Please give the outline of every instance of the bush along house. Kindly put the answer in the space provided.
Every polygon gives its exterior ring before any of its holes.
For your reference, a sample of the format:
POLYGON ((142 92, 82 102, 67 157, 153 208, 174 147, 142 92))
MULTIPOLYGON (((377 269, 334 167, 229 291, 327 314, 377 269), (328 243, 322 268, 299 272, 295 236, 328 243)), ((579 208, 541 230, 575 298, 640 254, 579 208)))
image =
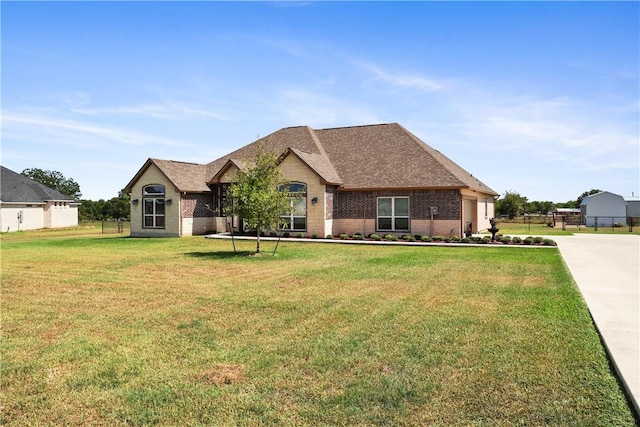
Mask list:
POLYGON ((278 155, 278 166, 292 188, 303 193, 303 197, 295 200, 296 206, 287 218, 290 233, 320 236, 362 233, 462 236, 467 232, 477 232, 490 227, 489 219, 494 216, 494 203, 497 193, 444 155, 426 144, 398 123, 315 130, 305 126, 284 128, 207 164, 186 163, 168 160, 148 159, 124 190, 131 195, 131 234, 135 237, 184 236, 228 231, 242 222, 225 218, 226 193, 237 171, 253 159, 259 146, 278 155))

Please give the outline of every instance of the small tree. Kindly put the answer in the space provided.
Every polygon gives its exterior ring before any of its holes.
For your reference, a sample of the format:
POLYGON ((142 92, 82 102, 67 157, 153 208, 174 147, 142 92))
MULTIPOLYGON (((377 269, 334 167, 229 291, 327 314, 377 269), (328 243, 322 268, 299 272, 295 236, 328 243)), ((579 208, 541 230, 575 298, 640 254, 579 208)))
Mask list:
POLYGON ((281 228, 284 224, 282 216, 291 212, 291 197, 296 196, 280 189, 288 184, 277 167, 277 156, 273 153, 265 151, 264 146, 258 146, 253 163, 248 163, 246 168, 238 170, 233 184, 229 187, 228 194, 230 202, 225 209, 227 215, 240 217, 246 226, 257 231, 256 253, 260 253, 260 235, 263 230, 275 230, 281 228))

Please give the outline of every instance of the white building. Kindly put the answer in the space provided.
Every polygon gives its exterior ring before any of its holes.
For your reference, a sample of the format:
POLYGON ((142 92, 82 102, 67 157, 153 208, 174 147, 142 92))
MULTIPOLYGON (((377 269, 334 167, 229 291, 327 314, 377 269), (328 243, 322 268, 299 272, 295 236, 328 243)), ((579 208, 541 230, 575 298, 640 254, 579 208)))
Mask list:
POLYGON ((0 166, 1 170, 0 179, 0 232, 7 232, 45 228, 57 228, 78 226, 78 208, 80 203, 72 198, 2 166, 0 166))
POLYGON ((627 203, 622 196, 605 191, 585 197, 582 201, 580 207, 584 222, 588 226, 613 226, 613 224, 621 224, 626 225, 627 213, 627 203))

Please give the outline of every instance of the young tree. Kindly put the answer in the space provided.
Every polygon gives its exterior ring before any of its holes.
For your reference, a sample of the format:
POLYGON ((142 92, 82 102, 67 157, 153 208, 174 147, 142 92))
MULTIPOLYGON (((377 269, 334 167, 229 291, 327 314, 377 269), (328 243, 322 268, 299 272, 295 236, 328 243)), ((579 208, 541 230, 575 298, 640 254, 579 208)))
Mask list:
POLYGON ((256 253, 260 253, 260 233, 264 230, 275 230, 283 227, 283 216, 291 212, 291 198, 296 196, 286 191, 281 191, 288 183, 283 177, 276 164, 277 156, 273 153, 265 151, 264 146, 261 146, 257 149, 253 163, 247 163, 246 168, 238 170, 233 184, 229 187, 228 194, 230 202, 225 209, 227 215, 240 217, 246 226, 257 231, 256 253))
POLYGON ((21 174, 31 179, 70 197, 77 199, 81 198, 80 186, 73 179, 64 177, 64 176, 61 172, 55 171, 44 170, 37 168, 24 169, 21 174))

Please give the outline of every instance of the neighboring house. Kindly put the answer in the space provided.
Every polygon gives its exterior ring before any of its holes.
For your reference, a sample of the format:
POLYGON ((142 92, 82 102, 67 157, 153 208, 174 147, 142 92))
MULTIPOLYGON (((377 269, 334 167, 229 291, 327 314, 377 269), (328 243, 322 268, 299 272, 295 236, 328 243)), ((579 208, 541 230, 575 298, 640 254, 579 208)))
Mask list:
POLYGON ((72 198, 2 166, 0 166, 1 170, 0 181, 0 231, 4 232, 45 228, 54 228, 78 226, 78 207, 80 203, 72 198))
POLYGON ((587 226, 611 226, 615 224, 626 224, 627 210, 627 203, 622 196, 605 191, 582 198, 583 199, 580 206, 583 222, 587 226))
POLYGON ((438 151, 427 145, 398 123, 314 130, 306 126, 285 128, 207 164, 198 164, 152 159, 146 162, 125 188, 131 195, 131 236, 181 236, 228 231, 231 223, 224 215, 228 189, 237 171, 252 160, 259 144, 279 155, 278 165, 284 177, 304 193, 289 218, 291 232, 320 236, 359 233, 451 235, 462 236, 469 228, 474 232, 488 228, 490 218, 494 216, 494 203, 497 193, 438 151))

